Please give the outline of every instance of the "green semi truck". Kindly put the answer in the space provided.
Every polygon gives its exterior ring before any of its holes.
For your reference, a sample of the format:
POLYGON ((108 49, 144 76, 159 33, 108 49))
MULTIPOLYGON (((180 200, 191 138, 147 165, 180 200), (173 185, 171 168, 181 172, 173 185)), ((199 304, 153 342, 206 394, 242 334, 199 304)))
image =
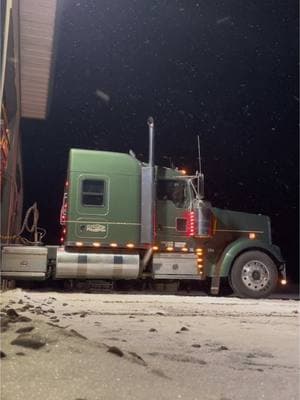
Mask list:
POLYGON ((149 163, 144 163, 138 160, 133 153, 127 154, 111 152, 71 149, 61 215, 62 234, 60 246, 42 246, 37 238, 34 246, 11 245, 2 248, 1 276, 8 279, 65 280, 73 282, 91 281, 96 282, 119 282, 125 280, 169 284, 191 283, 195 286, 198 282, 205 281, 209 282, 211 294, 219 294, 221 282, 226 278, 235 294, 241 297, 264 298, 274 291, 278 283, 286 284, 285 263, 278 247, 272 244, 270 220, 267 216, 220 209, 214 207, 204 199, 203 186, 203 174, 198 172, 193 176, 187 176, 184 172, 174 168, 159 167, 154 164, 154 121, 149 117, 149 163))

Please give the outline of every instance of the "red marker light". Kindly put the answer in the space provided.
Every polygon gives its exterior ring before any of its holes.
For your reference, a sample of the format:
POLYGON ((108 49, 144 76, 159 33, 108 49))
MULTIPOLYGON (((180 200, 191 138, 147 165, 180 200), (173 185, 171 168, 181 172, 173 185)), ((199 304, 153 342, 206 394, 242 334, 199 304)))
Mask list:
POLYGON ((187 236, 191 237, 195 235, 196 230, 195 223, 195 215, 194 211, 188 211, 184 213, 184 216, 187 221, 186 228, 186 232, 187 236))

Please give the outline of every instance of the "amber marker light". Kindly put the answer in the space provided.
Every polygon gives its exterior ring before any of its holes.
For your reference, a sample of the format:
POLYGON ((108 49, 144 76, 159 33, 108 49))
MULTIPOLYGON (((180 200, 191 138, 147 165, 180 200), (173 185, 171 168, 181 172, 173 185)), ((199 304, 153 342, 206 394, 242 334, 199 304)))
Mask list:
POLYGON ((166 250, 169 251, 173 251, 173 247, 167 247, 166 250))
POLYGON ((282 279, 281 282, 282 285, 286 285, 287 284, 287 280, 286 279, 282 279))
POLYGON ((186 175, 186 171, 187 170, 183 169, 181 171, 180 169, 180 173, 183 175, 186 175))
POLYGON ((95 247, 100 247, 100 243, 98 242, 94 242, 93 245, 95 247))
POLYGON ((159 249, 158 246, 154 246, 151 248, 155 251, 157 251, 159 249))
POLYGON ((78 245, 79 247, 84 245, 83 244, 82 242, 77 242, 75 243, 77 247, 78 245))
POLYGON ((254 240, 256 238, 256 234, 252 232, 250 233, 249 234, 249 239, 254 240))
POLYGON ((184 252, 187 252, 188 250, 188 248, 184 247, 180 249, 184 252))
POLYGON ((115 248, 116 246, 117 248, 117 243, 110 243, 110 246, 115 248))
POLYGON ((134 248, 134 244, 130 243, 129 243, 125 245, 127 246, 126 247, 130 248, 134 248))

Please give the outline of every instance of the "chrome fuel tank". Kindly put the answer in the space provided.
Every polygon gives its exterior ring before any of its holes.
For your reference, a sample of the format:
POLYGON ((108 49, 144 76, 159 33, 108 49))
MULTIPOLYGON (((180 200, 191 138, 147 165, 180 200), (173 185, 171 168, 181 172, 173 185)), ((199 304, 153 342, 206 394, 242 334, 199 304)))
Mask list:
POLYGON ((95 254, 87 253, 75 253, 67 252, 60 248, 57 253, 57 258, 54 279, 61 279, 67 278, 72 279, 82 279, 86 278, 93 279, 133 279, 137 278, 139 274, 140 260, 138 254, 113 254, 99 253, 95 254))

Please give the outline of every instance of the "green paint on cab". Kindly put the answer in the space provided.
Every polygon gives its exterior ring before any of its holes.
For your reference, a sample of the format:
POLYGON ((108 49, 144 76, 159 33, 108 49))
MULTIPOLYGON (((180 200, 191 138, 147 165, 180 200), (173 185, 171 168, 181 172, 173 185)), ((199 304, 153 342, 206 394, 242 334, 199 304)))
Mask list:
POLYGON ((139 242, 140 226, 140 164, 138 160, 128 154, 98 151, 72 149, 69 156, 68 177, 68 190, 67 227, 66 244, 74 242, 96 242, 115 243, 122 245, 129 243, 135 243, 139 242))

